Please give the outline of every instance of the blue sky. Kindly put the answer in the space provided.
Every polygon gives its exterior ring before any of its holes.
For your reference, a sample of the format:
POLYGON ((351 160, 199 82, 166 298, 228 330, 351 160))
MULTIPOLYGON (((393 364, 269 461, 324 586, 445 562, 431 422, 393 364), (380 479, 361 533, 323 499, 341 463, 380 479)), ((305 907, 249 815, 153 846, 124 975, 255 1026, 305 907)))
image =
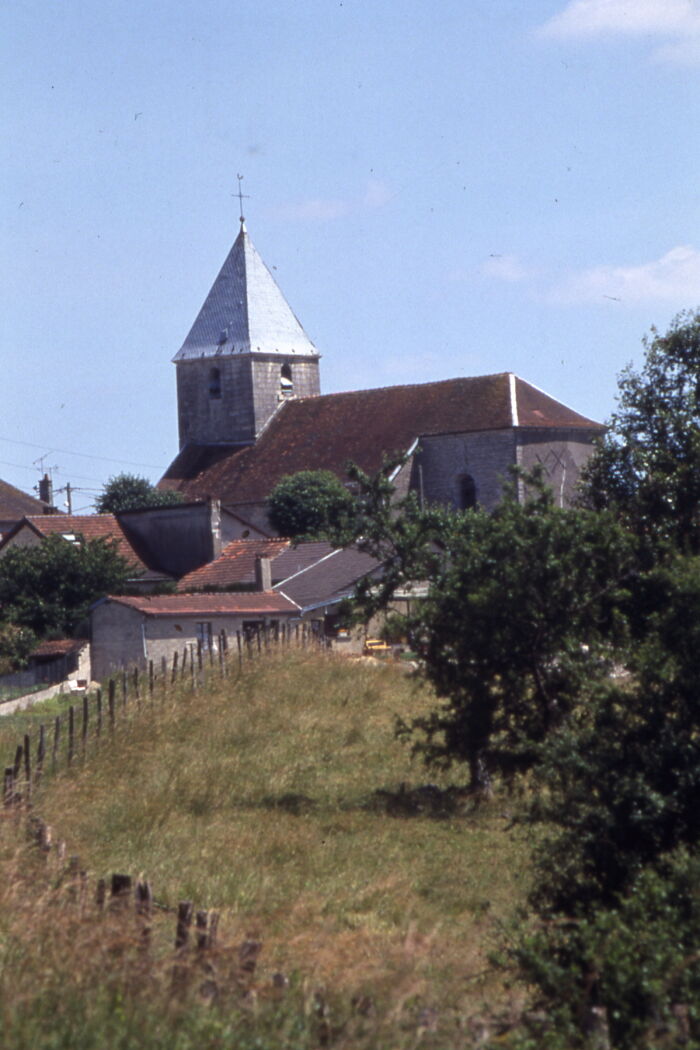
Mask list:
POLYGON ((108 476, 126 469, 157 479, 177 451, 175 380, 172 362, 238 230, 237 174, 242 173, 248 230, 292 307, 320 351, 323 392, 512 370, 592 418, 605 419, 614 407, 617 375, 628 361, 641 359, 641 338, 653 324, 662 330, 678 311, 700 305, 699 159, 700 5, 696 0, 474 0, 262 0, 246 5, 230 0, 119 0, 8 0, 0 12, 3 171, 1 308, 0 477, 30 492, 43 466, 53 468, 54 484, 77 487, 74 508, 87 508, 108 476))

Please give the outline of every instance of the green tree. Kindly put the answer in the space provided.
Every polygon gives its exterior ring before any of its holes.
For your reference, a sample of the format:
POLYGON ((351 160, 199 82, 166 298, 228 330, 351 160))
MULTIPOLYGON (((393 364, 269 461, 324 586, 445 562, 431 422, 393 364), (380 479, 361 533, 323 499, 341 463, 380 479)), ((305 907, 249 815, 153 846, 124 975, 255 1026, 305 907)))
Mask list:
POLYGON ((102 492, 95 502, 95 508, 98 513, 116 513, 150 507, 175 505, 183 501, 182 494, 173 490, 157 488, 144 477, 123 473, 110 478, 104 487, 102 492))
POLYGON ((593 508, 610 509, 643 541, 656 552, 669 546, 692 553, 700 553, 700 311, 678 314, 665 335, 653 329, 649 338, 644 339, 645 359, 640 372, 629 366, 619 377, 618 409, 612 416, 607 433, 584 471, 581 486, 582 500, 593 508))
POLYGON ((0 559, 0 618, 3 622, 28 627, 40 636, 50 631, 72 634, 86 616, 89 607, 94 601, 108 593, 118 593, 123 589, 129 573, 127 563, 117 552, 112 542, 101 539, 83 542, 79 535, 74 543, 56 535, 51 535, 34 547, 13 547, 0 559))
POLYGON ((654 1025, 672 1017, 674 1004, 691 1004, 690 1020, 694 1039, 700 1039, 700 957, 697 952, 700 915, 697 880, 700 863, 700 707, 697 700, 700 677, 700 558, 677 557, 673 563, 653 570, 650 583, 659 598, 645 637, 630 656, 630 680, 602 682, 578 718, 550 737, 537 772, 540 788, 529 817, 543 826, 535 856, 532 908, 542 925, 528 925, 515 952, 525 979, 539 989, 543 1004, 557 1016, 561 1031, 577 1030, 592 1005, 607 1007, 615 1047, 657 1046, 648 1034, 654 1025))
POLYGON ((538 473, 524 478, 527 497, 521 503, 515 484, 506 487, 501 504, 491 513, 421 506, 413 494, 395 503, 387 468, 373 480, 354 470, 358 493, 354 530, 357 546, 383 561, 384 575, 380 581, 363 581, 356 591, 358 618, 364 620, 390 605, 398 588, 421 581, 428 587, 427 597, 415 602, 403 625, 410 644, 423 656, 424 673, 434 686, 442 704, 429 715, 401 727, 429 764, 467 763, 473 790, 488 791, 493 772, 510 777, 536 763, 543 741, 569 717, 593 682, 605 676, 625 635, 626 621, 622 611, 635 575, 634 545, 624 529, 607 513, 554 507, 553 497, 538 473))
POLYGON ((626 534, 609 515, 554 507, 549 489, 536 485, 522 504, 511 489, 491 515, 480 511, 462 515, 461 528, 452 530, 448 558, 443 571, 433 579, 428 598, 408 622, 409 635, 424 654, 426 675, 444 702, 433 713, 410 724, 409 732, 426 734, 417 746, 430 763, 468 762, 473 788, 487 788, 492 771, 509 777, 533 767, 548 736, 566 723, 596 682, 609 673, 618 646, 625 637, 625 619, 619 612, 634 572, 633 548, 626 534))
POLYGON ((283 477, 272 491, 269 501, 268 516, 270 523, 280 535, 294 538, 305 537, 320 538, 339 528, 352 513, 353 496, 332 472, 324 470, 308 470, 283 477))
POLYGON ((29 628, 12 623, 0 623, 0 674, 6 674, 23 668, 26 664, 28 657, 36 645, 36 636, 29 628))

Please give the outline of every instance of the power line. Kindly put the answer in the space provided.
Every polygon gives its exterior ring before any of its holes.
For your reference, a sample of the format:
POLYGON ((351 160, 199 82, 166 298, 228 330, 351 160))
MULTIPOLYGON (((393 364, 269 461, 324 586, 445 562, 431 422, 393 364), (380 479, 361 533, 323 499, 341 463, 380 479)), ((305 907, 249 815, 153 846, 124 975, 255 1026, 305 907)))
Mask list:
MULTIPOLYGON (((50 454, 54 452, 74 456, 131 466, 135 466, 153 469, 162 469, 162 465, 149 464, 89 454, 57 448, 52 448, 50 454)), ((46 449, 47 445, 43 444, 39 444, 7 438, 0 436, 1 441, 33 448, 46 449)))

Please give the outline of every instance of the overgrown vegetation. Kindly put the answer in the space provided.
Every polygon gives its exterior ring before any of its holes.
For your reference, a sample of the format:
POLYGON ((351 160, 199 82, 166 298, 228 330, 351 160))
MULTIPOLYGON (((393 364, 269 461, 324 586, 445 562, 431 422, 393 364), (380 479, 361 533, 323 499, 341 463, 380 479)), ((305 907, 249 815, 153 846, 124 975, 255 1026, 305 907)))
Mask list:
POLYGON ((314 539, 325 538, 328 534, 341 528, 353 513, 354 501, 352 495, 335 474, 327 470, 305 470, 283 477, 270 494, 268 516, 270 523, 279 535, 299 539, 314 539))
POLYGON ((116 513, 153 507, 176 505, 182 502, 183 498, 181 493, 175 490, 159 489, 144 477, 127 473, 122 473, 110 478, 105 484, 102 491, 95 502, 96 513, 116 513))
MULTIPOLYGON (((327 656, 287 653, 254 663, 247 672, 192 696, 175 691, 168 700, 144 701, 72 771, 47 779, 34 798, 34 807, 68 843, 92 877, 122 871, 147 874, 159 903, 171 907, 183 898, 220 909, 222 945, 236 945, 251 935, 264 944, 253 990, 231 988, 218 1005, 206 1006, 196 990, 173 1000, 167 951, 145 980, 128 940, 118 950, 58 907, 48 888, 44 897, 5 825, 0 916, 0 1014, 6 1046, 34 1048, 152 1046, 316 1047, 325 1044, 363 1047, 460 1047, 487 1002, 491 1013, 516 1014, 524 992, 508 988, 488 959, 496 940, 494 925, 524 899, 528 867, 526 843, 511 825, 512 811, 474 810, 456 775, 436 774, 428 785, 424 769, 394 737, 394 718, 428 712, 435 697, 394 665, 379 666, 327 656), (275 992, 275 972, 290 980, 288 992, 275 992)), ((10 741, 38 714, 16 715, 10 741)))
POLYGON ((113 543, 104 539, 86 540, 77 535, 74 542, 57 535, 50 535, 34 546, 12 547, 0 558, 0 623, 3 629, 4 644, 1 655, 20 657, 28 651, 19 644, 27 636, 16 628, 24 628, 41 637, 53 632, 59 635, 72 635, 86 617, 90 604, 107 593, 120 593, 128 577, 128 564, 116 550, 113 543))

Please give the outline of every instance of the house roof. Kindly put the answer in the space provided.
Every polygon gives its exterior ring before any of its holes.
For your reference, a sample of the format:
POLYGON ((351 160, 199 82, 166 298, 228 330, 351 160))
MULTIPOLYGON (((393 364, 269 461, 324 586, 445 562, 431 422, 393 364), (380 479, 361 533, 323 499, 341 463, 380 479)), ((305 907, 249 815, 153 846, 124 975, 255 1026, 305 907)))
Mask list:
MULTIPOLYGON (((152 575, 149 567, 138 555, 131 544, 118 519, 113 514, 89 515, 60 515, 24 516, 3 539, 0 547, 4 546, 23 528, 28 528, 41 537, 57 534, 68 538, 80 535, 87 541, 102 539, 114 541, 117 551, 131 567, 138 571, 140 576, 152 575)), ((164 574, 158 574, 159 578, 164 574)))
POLYGON ((290 541, 285 539, 238 539, 226 545, 218 558, 183 576, 178 583, 178 591, 184 592, 214 588, 223 588, 238 584, 250 584, 255 582, 255 562, 258 557, 274 559, 289 545, 290 541))
POLYGON ((237 539, 228 544, 217 559, 183 576, 178 585, 178 591, 206 590, 210 588, 225 588, 240 584, 247 585, 255 583, 255 562, 258 557, 270 558, 273 583, 285 579, 330 553, 333 549, 331 544, 324 542, 301 543, 295 546, 287 539, 237 539))
POLYGON ((47 658, 64 656, 74 652, 78 652, 90 644, 86 639, 56 639, 41 641, 29 655, 33 658, 47 658))
POLYGON ((509 372, 493 375, 294 399, 282 404, 254 445, 246 448, 213 446, 186 447, 175 459, 161 481, 162 486, 180 489, 190 497, 216 496, 226 503, 264 503, 273 487, 284 476, 305 469, 329 469, 342 477, 349 460, 370 474, 379 471, 385 455, 405 453, 419 436, 507 429, 514 427, 529 429, 571 429, 600 432, 601 425, 579 414, 509 372))
POLYGON ((148 616, 200 616, 252 614, 297 613, 299 609, 295 602, 284 595, 273 591, 263 592, 220 593, 212 594, 203 593, 150 596, 110 596, 98 603, 108 601, 124 605, 148 616))
POLYGON ((0 480, 0 520, 17 520, 26 515, 51 514, 48 504, 25 493, 7 482, 0 480))
POLYGON ((336 602, 352 594, 358 581, 369 574, 375 574, 381 572, 381 562, 367 554, 361 552, 354 548, 335 549, 330 554, 277 585, 276 589, 294 601, 304 610, 336 602))
POLYGON ((284 298, 272 275, 253 245, 242 222, 241 229, 183 345, 174 358, 175 362, 202 357, 228 356, 241 353, 261 353, 319 357, 318 352, 284 298))

